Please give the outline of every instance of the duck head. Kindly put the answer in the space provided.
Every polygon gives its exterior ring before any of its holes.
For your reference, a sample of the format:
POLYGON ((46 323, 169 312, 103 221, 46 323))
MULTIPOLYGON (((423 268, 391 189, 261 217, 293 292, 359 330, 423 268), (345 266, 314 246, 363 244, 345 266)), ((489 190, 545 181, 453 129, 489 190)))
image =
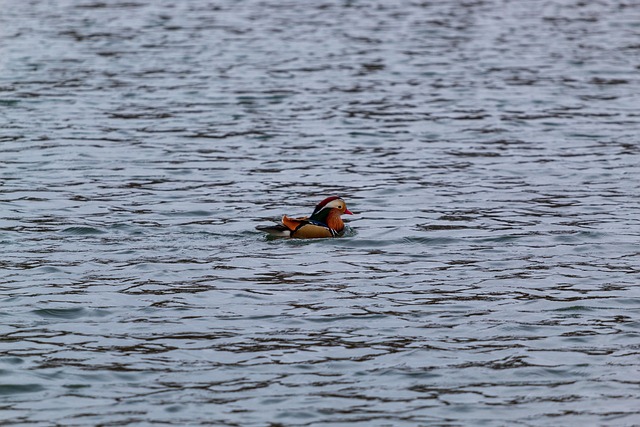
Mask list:
POLYGON ((347 214, 352 215, 353 213, 349 210, 347 208, 346 204, 343 199, 337 196, 331 196, 318 203, 315 208, 310 218, 310 219, 325 222, 327 217, 331 211, 335 209, 339 212, 338 216, 343 214, 347 214))

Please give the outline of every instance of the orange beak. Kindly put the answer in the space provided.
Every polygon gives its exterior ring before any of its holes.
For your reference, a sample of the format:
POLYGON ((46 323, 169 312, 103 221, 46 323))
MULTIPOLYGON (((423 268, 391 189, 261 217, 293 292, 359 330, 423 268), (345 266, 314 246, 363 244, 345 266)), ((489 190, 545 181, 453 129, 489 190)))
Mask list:
POLYGON ((345 208, 344 214, 354 215, 353 214, 350 210, 349 210, 345 208))

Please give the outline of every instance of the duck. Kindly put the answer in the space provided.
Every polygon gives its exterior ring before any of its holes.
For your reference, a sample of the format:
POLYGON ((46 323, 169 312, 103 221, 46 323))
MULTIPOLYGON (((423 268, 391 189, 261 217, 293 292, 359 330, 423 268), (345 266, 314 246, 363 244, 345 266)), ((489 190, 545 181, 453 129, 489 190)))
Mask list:
POLYGON ((294 218, 284 215, 280 224, 265 226, 257 226, 256 229, 265 232, 274 237, 284 237, 305 239, 312 238, 321 238, 338 237, 344 234, 345 225, 341 217, 344 214, 353 215, 353 213, 348 209, 344 200, 338 196, 332 196, 326 198, 317 204, 311 216, 294 218))

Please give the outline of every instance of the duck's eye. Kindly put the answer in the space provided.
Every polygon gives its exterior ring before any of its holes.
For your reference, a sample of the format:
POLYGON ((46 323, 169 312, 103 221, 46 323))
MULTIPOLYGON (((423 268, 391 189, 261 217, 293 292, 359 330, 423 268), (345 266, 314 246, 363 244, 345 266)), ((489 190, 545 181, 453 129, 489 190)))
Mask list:
POLYGON ((338 209, 342 209, 342 205, 340 205, 339 204, 338 209))

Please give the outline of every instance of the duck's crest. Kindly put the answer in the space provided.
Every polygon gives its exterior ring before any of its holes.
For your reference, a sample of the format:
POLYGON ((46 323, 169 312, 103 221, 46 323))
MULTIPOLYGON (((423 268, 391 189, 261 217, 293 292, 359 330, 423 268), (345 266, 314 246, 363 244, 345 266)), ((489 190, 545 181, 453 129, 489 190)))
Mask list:
POLYGON ((334 200, 340 199, 340 197, 338 196, 331 196, 318 203, 316 206, 312 214, 312 216, 316 214, 321 210, 329 203, 334 200))

